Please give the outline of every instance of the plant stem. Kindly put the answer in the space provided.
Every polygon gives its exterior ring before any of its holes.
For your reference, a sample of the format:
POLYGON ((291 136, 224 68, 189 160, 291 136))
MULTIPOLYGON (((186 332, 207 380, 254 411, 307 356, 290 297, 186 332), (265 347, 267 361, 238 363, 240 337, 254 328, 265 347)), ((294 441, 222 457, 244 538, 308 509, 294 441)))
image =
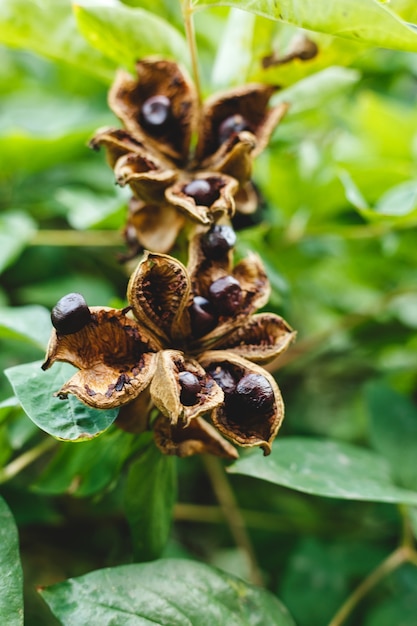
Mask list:
POLYGON ((245 556, 249 567, 251 583, 262 586, 263 584, 262 576, 251 541, 247 532, 244 520, 229 482, 223 467, 217 458, 206 454, 203 458, 207 473, 211 482, 212 487, 235 542, 245 556))
POLYGON ((201 87, 198 63, 198 56, 193 18, 193 10, 191 6, 191 0, 183 0, 182 5, 182 11, 187 41, 190 52, 192 71, 198 99, 199 110, 201 110, 202 98, 201 87))
POLYGON ((328 626, 341 626, 359 603, 378 583, 390 573, 406 562, 411 562, 417 565, 417 555, 414 550, 407 546, 401 546, 392 553, 366 578, 362 582, 353 592, 348 598, 330 622, 328 626))
POLYGON ((45 439, 37 445, 16 458, 3 468, 0 473, 0 484, 10 480, 45 453, 57 445, 57 441, 50 437, 45 439))
POLYGON ((75 246, 84 247, 88 246, 93 247, 101 246, 106 247, 115 247, 123 245, 122 237, 118 231, 102 230, 79 231, 67 230, 39 230, 30 241, 30 245, 35 246, 75 246))

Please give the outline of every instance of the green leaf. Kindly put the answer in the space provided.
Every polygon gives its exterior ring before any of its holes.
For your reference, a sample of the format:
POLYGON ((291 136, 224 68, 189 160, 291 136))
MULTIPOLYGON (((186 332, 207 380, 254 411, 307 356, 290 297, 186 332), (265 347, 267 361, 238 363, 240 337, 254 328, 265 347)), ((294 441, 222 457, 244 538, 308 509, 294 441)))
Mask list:
POLYGON ((191 0, 191 4, 197 9, 216 6, 229 6, 252 12, 265 17, 283 21, 304 28, 350 39, 370 45, 409 51, 417 51, 417 30, 402 20, 384 5, 374 0, 339 0, 335 2, 301 0, 191 0))
POLYGON ((58 363, 45 372, 41 370, 41 361, 30 363, 9 368, 5 372, 24 410, 30 419, 41 429, 58 439, 70 441, 88 440, 100 434, 110 426, 117 417, 118 409, 106 410, 93 409, 83 404, 74 396, 70 395, 67 400, 61 400, 53 395, 70 377, 74 371, 73 367, 65 363, 58 363))
POLYGON ((118 478, 119 472, 129 453, 132 443, 132 436, 119 429, 109 430, 105 436, 93 439, 84 445, 75 446, 69 442, 62 443, 57 453, 37 481, 33 485, 34 490, 46 494, 58 494, 69 493, 78 497, 90 496, 103 490, 114 480, 118 478))
POLYGON ((229 469, 230 472, 254 477, 306 493, 322 496, 352 500, 361 500, 381 502, 395 502, 417 504, 417 493, 396 487, 391 478, 387 462, 375 453, 349 444, 334 441, 297 437, 288 437, 275 442, 272 454, 260 462, 258 451, 251 453, 235 462, 229 469))
POLYGON ((333 98, 338 94, 352 87, 360 78, 359 72, 355 70, 341 67, 330 67, 310 76, 281 91, 271 100, 274 105, 280 102, 288 102, 290 105, 288 116, 316 109, 326 102, 333 98))
POLYGON ((40 592, 55 615, 59 618, 64 626, 79 624, 122 624, 126 626, 192 626, 294 626, 294 622, 283 605, 269 591, 249 585, 235 577, 201 563, 178 559, 167 559, 144 564, 133 564, 99 570, 78 578, 68 580, 40 592))
POLYGON ((177 60, 185 63, 189 62, 188 48, 183 36, 170 24, 161 18, 139 8, 131 8, 114 2, 90 0, 80 0, 74 4, 74 10, 79 28, 88 41, 99 50, 118 64, 133 69, 136 62, 139 58, 153 54, 177 60))
POLYGON ((28 342, 38 347, 42 350, 45 350, 49 339, 51 328, 50 313, 46 308, 35 305, 30 305, 21 307, 8 307, 0 308, 0 337, 8 338, 28 342))
POLYGON ((93 74, 99 78, 110 82, 114 73, 113 66, 105 57, 89 45, 77 30, 75 19, 72 13, 70 0, 39 0, 29 3, 25 0, 3 0, 0 4, 0 42, 12 46, 30 50, 44 56, 75 65, 83 71, 93 74))
POLYGON ((252 60, 252 39, 254 34, 255 22, 255 16, 251 13, 231 9, 222 38, 217 53, 212 72, 212 85, 217 88, 223 88, 241 84, 247 80, 247 77, 252 60))
POLYGON ((366 386, 366 397, 368 409, 370 416, 370 437, 371 443, 390 463, 393 475, 401 485, 407 488, 417 490, 416 442, 417 438, 417 410, 413 402, 403 395, 395 391, 382 381, 373 381, 366 386))
POLYGON ((23 575, 20 561, 17 529, 12 515, 3 499, 0 498, 0 622, 5 625, 10 626, 23 626, 23 575))
POLYGON ((159 557, 168 540, 171 526, 173 509, 176 499, 176 466, 174 457, 161 454, 153 442, 130 466, 125 491, 125 511, 130 526, 133 539, 135 555, 139 561, 151 560, 159 557))
POLYGON ((22 212, 14 211, 1 214, 0 217, 0 273, 15 261, 24 249, 33 236, 36 230, 33 220, 27 215, 22 212))

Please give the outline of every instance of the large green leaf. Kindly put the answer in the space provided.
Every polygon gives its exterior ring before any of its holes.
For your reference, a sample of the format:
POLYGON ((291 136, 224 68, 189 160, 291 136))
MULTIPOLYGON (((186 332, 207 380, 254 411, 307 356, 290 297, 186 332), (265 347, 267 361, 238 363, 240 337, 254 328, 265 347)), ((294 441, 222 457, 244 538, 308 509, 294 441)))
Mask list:
POLYGON ((133 539, 135 553, 138 560, 142 561, 155 559, 160 555, 167 542, 171 526, 173 507, 176 500, 176 472, 175 457, 163 455, 152 442, 130 466, 126 484, 125 499, 125 509, 127 518, 129 522, 133 539))
POLYGON ((417 492, 410 491, 397 487, 391 478, 388 464, 383 458, 372 452, 352 445, 334 441, 299 437, 288 437, 275 442, 272 454, 260 462, 258 451, 251 453, 235 462, 228 470, 233 473, 247 475, 303 492, 322 496, 352 500, 363 500, 381 502, 395 502, 417 504, 417 492))
POLYGON ((206 7, 221 6, 230 6, 299 26, 306 29, 322 32, 351 39, 371 45, 403 50, 417 51, 417 29, 402 20, 384 5, 376 0, 338 0, 334 2, 327 2, 323 0, 191 0, 191 4, 197 9, 206 7))
POLYGON ((39 54, 59 61, 63 61, 77 66, 84 72, 90 73, 102 79, 111 80, 113 73, 113 66, 105 57, 89 45, 77 30, 75 19, 72 13, 70 0, 38 0, 32 3, 25 0, 3 0, 0 4, 0 43, 30 50, 39 54))
POLYGON ((36 305, 30 305, 21 307, 0 307, 0 337, 15 339, 31 343, 43 350, 45 350, 49 339, 51 327, 50 314, 46 308, 36 305))
POLYGON ((23 577, 19 554, 18 535, 13 517, 3 499, 0 498, 0 623, 9 626, 23 626, 23 577))
POLYGON ((12 264, 21 253, 34 234, 36 229, 34 222, 29 216, 19 211, 11 211, 0 215, 0 273, 7 267, 12 264))
POLYGON ((109 427, 117 417, 118 409, 106 410, 93 409, 83 404, 75 397, 70 395, 67 400, 61 400, 53 395, 70 377, 74 371, 73 367, 65 363, 58 363, 45 372, 41 370, 41 361, 10 367, 5 372, 24 410, 32 421, 43 430, 56 438, 69 441, 88 440, 98 435, 109 427))
POLYGON ((38 480, 34 483, 33 487, 36 491, 47 494, 57 494, 68 493, 81 497, 90 496, 103 490, 114 480, 118 478, 120 470, 130 451, 132 443, 132 436, 122 430, 115 428, 106 432, 105 436, 95 438, 83 445, 74 445, 69 442, 63 442, 58 451, 38 480))
POLYGON ((294 626, 294 622, 283 605, 269 591, 249 585, 235 577, 201 563, 178 559, 167 559, 145 564, 133 564, 99 570, 78 578, 63 582, 42 591, 42 595, 64 626, 73 626, 77 624, 122 624, 126 626, 220 626, 294 626))
POLYGON ((370 434, 371 442, 377 451, 381 453, 390 462, 393 474, 404 487, 417 490, 417 475, 416 452, 417 430, 417 409, 411 400, 397 392, 381 381, 376 381, 369 384, 366 389, 366 396, 368 408, 370 415, 370 434))
POLYGON ((139 8, 132 8, 114 2, 90 0, 79 0, 73 5, 78 24, 80 30, 91 44, 118 64, 133 68, 136 61, 142 57, 155 54, 187 63, 189 58, 187 45, 183 36, 165 20, 149 12, 139 8))

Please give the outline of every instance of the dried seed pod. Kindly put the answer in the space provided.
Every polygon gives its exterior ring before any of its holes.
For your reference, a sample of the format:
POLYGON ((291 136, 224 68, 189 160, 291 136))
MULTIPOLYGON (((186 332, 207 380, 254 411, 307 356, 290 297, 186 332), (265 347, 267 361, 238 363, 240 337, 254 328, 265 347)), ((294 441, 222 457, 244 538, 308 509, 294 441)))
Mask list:
POLYGON ((236 114, 226 117, 219 126, 218 131, 218 135, 219 145, 220 145, 227 141, 231 136, 239 133, 243 131, 252 131, 251 127, 247 120, 240 114, 236 114))
POLYGON ((61 298, 52 310, 51 315, 51 321, 56 330, 58 335, 69 335, 78 332, 88 324, 91 320, 91 314, 84 298, 80 293, 70 293, 61 298))
POLYGON ((214 260, 220 260, 236 245, 236 234, 232 227, 225 225, 213 225, 210 229, 202 238, 201 242, 202 248, 207 258, 214 260))
POLYGON ((183 187, 183 192, 187 195, 193 198, 197 205, 209 207, 219 198, 220 194, 219 187, 214 183, 218 182, 217 179, 213 180, 209 179, 194 179, 183 187))
POLYGON ((143 103, 140 116, 142 124, 144 125, 149 132, 157 134, 164 131, 165 128, 171 117, 171 103, 168 97, 164 95, 156 95, 149 98, 143 103))
POLYGON ((243 295, 241 287, 237 279, 230 275, 227 275, 216 280, 209 286, 209 298, 220 315, 232 315, 237 312, 243 300, 243 295))
POLYGON ((181 389, 180 398, 181 403, 186 406, 193 406, 198 402, 199 398, 199 394, 201 391, 201 386, 199 381, 196 375, 188 371, 184 371, 180 372, 178 378, 181 389))
POLYGON ((218 317, 212 304, 205 298, 201 296, 195 296, 193 299, 193 303, 189 309, 192 332, 195 338, 201 337, 208 333, 216 327, 218 321, 218 317))

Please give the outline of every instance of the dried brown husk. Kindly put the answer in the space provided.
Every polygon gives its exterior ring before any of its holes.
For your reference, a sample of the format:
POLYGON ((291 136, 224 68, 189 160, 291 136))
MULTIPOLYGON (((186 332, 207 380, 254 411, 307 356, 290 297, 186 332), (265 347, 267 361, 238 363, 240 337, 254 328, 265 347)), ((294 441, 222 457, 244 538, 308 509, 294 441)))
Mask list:
POLYGON ((137 78, 132 78, 127 72, 119 71, 109 94, 109 106, 134 137, 178 162, 183 163, 187 162, 191 134, 196 126, 198 109, 195 88, 184 70, 176 62, 155 58, 148 58, 137 62, 136 66, 137 78), (141 112, 143 103, 149 98, 156 95, 162 95, 169 98, 171 105, 171 118, 164 131, 157 136, 149 132, 141 122, 141 112))
POLYGON ((211 454, 216 456, 233 460, 239 457, 235 448, 226 440, 207 422, 203 418, 199 417, 192 420, 188 427, 183 427, 182 425, 172 426, 163 415, 155 421, 154 428, 154 435, 156 444, 163 454, 174 455, 181 457, 188 457, 197 454, 211 454))
POLYGON ((201 364, 208 372, 217 366, 234 372, 237 380, 248 374, 259 374, 267 379, 274 393, 274 402, 272 408, 263 414, 259 411, 249 416, 238 416, 231 405, 227 401, 227 396, 224 403, 212 411, 211 418, 216 428, 226 437, 238 445, 244 447, 260 446, 266 455, 270 454, 272 443, 276 436, 284 417, 284 405, 279 388, 271 374, 261 367, 237 355, 224 350, 225 351, 209 351, 202 354, 198 359, 201 364))
POLYGON ((140 327, 136 321, 126 315, 125 311, 103 307, 90 307, 91 321, 78 332, 67 335, 59 335, 53 329, 43 369, 48 369, 56 361, 68 362, 80 370, 62 386, 57 395, 64 398, 69 394, 73 394, 86 404, 95 408, 106 409, 116 407, 129 402, 136 397, 149 385, 156 367, 156 354, 160 348, 160 344, 140 327))
POLYGON ((129 228, 134 230, 134 242, 138 242, 142 248, 149 250, 158 250, 162 253, 166 253, 173 247, 181 229, 185 226, 185 217, 169 204, 147 204, 133 197, 129 203, 129 213, 126 226, 127 233, 129 228))
POLYGON ((128 284, 127 296, 136 318, 164 342, 165 347, 169 347, 172 337, 185 337, 189 332, 189 318, 184 314, 184 310, 190 305, 192 296, 189 277, 185 267, 180 261, 167 255, 148 253, 146 254, 133 273, 128 284))
POLYGON ((155 405, 169 420, 172 425, 180 423, 187 425, 194 419, 222 404, 224 397, 223 391, 207 374, 198 362, 193 359, 186 358, 182 352, 174 350, 165 350, 159 353, 157 365, 150 389, 152 399, 155 405), (181 394, 181 389, 179 381, 179 374, 186 371, 191 373, 198 378, 201 388, 196 404, 189 406, 183 405, 180 398, 181 394))

